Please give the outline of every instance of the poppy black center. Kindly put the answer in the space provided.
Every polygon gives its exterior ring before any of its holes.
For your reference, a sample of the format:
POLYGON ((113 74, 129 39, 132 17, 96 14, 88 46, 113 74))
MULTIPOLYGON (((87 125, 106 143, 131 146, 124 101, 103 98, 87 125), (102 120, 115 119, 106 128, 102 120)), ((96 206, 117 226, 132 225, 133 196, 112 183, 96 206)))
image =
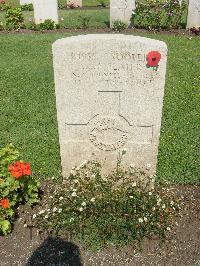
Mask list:
POLYGON ((152 61, 156 61, 156 57, 154 57, 153 56, 152 61))

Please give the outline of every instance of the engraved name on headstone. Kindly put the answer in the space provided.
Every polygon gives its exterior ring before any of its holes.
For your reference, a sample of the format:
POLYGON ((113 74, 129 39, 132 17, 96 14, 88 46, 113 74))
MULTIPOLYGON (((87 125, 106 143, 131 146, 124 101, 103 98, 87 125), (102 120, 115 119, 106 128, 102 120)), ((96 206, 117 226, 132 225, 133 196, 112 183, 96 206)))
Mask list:
POLYGON ((91 158, 92 154, 95 154, 96 158, 104 162, 104 167, 108 172, 116 166, 117 159, 122 150, 126 149, 127 151, 124 157, 124 165, 128 165, 133 164, 137 167, 144 169, 147 165, 152 167, 150 171, 153 175, 156 170, 156 165, 160 131, 163 101, 167 55, 167 48, 164 42, 141 37, 116 34, 94 34, 90 35, 70 37, 58 40, 53 45, 54 70, 56 99, 61 159, 63 174, 64 178, 68 175, 72 167, 79 165, 85 160, 91 158), (146 56, 151 51, 157 51, 162 55, 157 69, 147 67, 147 61, 146 56))

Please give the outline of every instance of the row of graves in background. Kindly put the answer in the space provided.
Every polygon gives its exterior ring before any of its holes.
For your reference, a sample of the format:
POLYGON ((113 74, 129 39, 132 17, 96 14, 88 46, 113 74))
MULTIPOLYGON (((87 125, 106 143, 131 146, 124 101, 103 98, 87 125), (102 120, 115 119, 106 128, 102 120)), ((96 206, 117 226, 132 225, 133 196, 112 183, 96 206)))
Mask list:
MULTIPOLYGON (((47 19, 51 19, 57 23, 58 23, 58 4, 57 0, 20 0, 20 5, 28 4, 32 3, 34 8, 34 16, 36 24, 43 22, 47 19)), ((112 28, 115 21, 120 21, 124 23, 128 26, 130 25, 130 21, 133 13, 135 9, 135 0, 110 0, 110 27, 112 28)), ((188 13, 187 24, 187 28, 200 27, 200 0, 189 0, 188 13)), ((68 0, 68 5, 73 4, 76 6, 82 7, 82 0, 68 0)))

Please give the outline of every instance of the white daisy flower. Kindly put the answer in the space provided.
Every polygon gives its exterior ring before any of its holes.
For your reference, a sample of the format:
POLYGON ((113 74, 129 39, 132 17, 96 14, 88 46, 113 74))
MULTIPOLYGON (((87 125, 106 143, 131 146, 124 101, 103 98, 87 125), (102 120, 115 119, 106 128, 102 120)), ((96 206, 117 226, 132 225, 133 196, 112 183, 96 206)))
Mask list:
POLYGON ((138 219, 139 223, 143 223, 143 219, 141 218, 138 219))
POLYGON ((137 186, 136 182, 133 182, 132 185, 132 187, 136 187, 137 186))
POLYGON ((82 202, 82 204, 81 205, 85 207, 86 206, 86 202, 82 202))
POLYGON ((70 195, 72 195, 72 197, 76 197, 77 196, 76 192, 74 192, 70 195))
POLYGON ((57 207, 54 207, 52 211, 55 212, 58 210, 57 207))
POLYGON ((91 198, 91 202, 95 202, 95 198, 91 198))

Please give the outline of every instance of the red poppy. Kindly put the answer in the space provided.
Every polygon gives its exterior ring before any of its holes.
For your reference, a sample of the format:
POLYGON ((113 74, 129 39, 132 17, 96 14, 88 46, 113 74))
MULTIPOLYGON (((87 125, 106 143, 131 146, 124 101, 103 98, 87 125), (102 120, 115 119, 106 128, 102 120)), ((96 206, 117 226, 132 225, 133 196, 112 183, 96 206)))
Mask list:
POLYGON ((157 67, 159 62, 161 58, 161 54, 157 51, 152 51, 148 53, 147 56, 147 63, 149 67, 157 67))
POLYGON ((4 198, 6 199, 1 199, 0 201, 0 205, 2 205, 2 208, 6 209, 9 208, 10 203, 9 200, 10 199, 4 198))
POLYGON ((12 175, 13 176, 17 179, 18 179, 24 175, 28 175, 27 176, 31 175, 31 173, 30 164, 26 163, 24 163, 19 161, 14 164, 10 165, 9 168, 8 168, 12 175))

